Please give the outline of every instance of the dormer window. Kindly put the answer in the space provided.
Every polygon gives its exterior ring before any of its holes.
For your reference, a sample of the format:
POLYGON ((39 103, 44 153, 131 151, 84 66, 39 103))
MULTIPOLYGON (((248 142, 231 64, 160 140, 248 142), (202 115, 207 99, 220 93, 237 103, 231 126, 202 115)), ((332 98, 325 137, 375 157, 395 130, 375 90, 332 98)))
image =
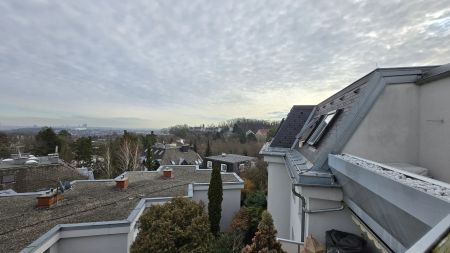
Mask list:
POLYGON ((329 126, 337 114, 339 112, 336 110, 335 110, 328 112, 322 119, 322 120, 313 133, 312 133, 307 142, 309 145, 314 146, 318 143, 329 127, 329 126))

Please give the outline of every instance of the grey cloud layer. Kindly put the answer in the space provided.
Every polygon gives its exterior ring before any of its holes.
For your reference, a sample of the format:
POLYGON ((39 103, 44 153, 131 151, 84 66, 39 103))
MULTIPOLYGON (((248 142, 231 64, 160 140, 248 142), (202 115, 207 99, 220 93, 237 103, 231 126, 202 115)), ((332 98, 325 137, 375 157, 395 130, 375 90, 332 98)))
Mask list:
MULTIPOLYGON (((162 122, 167 108, 181 111, 189 107, 189 118, 220 118, 228 113, 220 109, 229 105, 237 110, 236 105, 254 107, 255 114, 247 117, 264 115, 272 119, 271 111, 287 111, 291 104, 274 104, 266 113, 257 111, 270 101, 260 99, 281 90, 292 90, 292 97, 300 89, 316 92, 338 89, 376 67, 411 65, 440 64, 448 62, 450 58, 450 1, 258 1, 101 1, 22 1, 8 0, 0 2, 0 86, 0 116, 9 108, 20 105, 19 116, 32 116, 36 113, 50 114, 84 115, 88 118, 98 116, 104 117, 120 109, 128 108, 129 115, 115 115, 115 117, 146 117, 145 107, 160 111, 154 116, 162 122), (205 107, 210 108, 205 116, 205 107)), ((177 115, 170 115, 176 123, 177 115)), ((317 102, 324 97, 317 97, 317 102)))

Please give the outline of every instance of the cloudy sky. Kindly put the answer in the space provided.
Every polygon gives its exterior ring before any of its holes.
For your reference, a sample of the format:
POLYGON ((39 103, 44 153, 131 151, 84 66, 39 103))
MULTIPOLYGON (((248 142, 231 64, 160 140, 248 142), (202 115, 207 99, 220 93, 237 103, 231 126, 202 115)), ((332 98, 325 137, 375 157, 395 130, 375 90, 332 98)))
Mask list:
POLYGON ((80 125, 122 127, 162 127, 185 123, 189 124, 212 123, 238 117, 278 120, 286 115, 293 104, 315 104, 377 67, 382 67, 442 64, 450 62, 450 0, 430 1, 415 0, 399 1, 318 1, 280 0, 268 1, 255 0, 217 1, 146 0, 138 1, 88 0, 66 1, 58 0, 34 1, 1 0, 0 5, 0 125, 80 125))

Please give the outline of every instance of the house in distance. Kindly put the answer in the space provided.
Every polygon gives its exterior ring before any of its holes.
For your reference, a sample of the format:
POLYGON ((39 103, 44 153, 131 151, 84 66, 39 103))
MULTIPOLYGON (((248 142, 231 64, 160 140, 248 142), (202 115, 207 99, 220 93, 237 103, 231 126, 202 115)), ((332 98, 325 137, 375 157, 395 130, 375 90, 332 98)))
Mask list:
POLYGON ((258 158, 247 156, 234 154, 230 154, 222 153, 221 155, 211 156, 205 158, 204 163, 204 168, 208 169, 212 169, 213 167, 220 166, 222 172, 234 172, 238 174, 243 171, 247 168, 253 167, 257 159, 258 158))

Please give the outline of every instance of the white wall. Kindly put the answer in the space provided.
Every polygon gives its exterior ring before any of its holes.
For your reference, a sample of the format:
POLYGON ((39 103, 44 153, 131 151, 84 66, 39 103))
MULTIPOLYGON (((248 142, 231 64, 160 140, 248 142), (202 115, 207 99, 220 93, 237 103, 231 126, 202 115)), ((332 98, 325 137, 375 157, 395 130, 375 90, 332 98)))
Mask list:
MULTIPOLYGON (((220 225, 221 231, 225 231, 229 230, 231 222, 233 218, 235 213, 240 209, 241 189, 240 188, 230 189, 225 189, 225 185, 223 191, 222 214, 220 225)), ((206 189, 200 190, 202 189, 196 189, 194 185, 194 189, 193 200, 198 202, 201 201, 205 204, 206 211, 207 213, 208 197, 208 190, 206 189)))
POLYGON ((424 84, 420 86, 420 94, 419 98, 420 110, 420 138, 419 161, 420 166, 428 168, 432 177, 445 182, 450 183, 450 77, 433 82, 424 84), (435 122, 442 119, 445 122, 435 122))
POLYGON ((412 164, 419 164, 419 113, 419 105, 418 101, 419 97, 419 87, 415 84, 411 83, 409 84, 403 84, 387 85, 377 101, 369 112, 365 117, 344 148, 342 152, 351 154, 379 162, 404 162, 412 164))
POLYGON ((287 169, 282 158, 274 157, 270 157, 270 158, 266 156, 265 159, 268 163, 268 198, 267 196, 268 205, 267 209, 271 214, 273 218, 275 227, 278 232, 278 237, 287 239, 290 238, 290 220, 291 198, 291 183, 290 179, 288 175, 287 169))
MULTIPOLYGON (((343 210, 317 213, 305 213, 305 239, 307 235, 311 235, 324 245, 325 243, 325 232, 329 230, 334 229, 359 235, 360 231, 351 218, 351 213, 348 208, 344 208, 343 210)), ((306 208, 309 210, 336 208, 341 207, 343 195, 341 188, 313 187, 298 187, 299 191, 306 199, 306 208)))
POLYGON ((128 252, 128 248, 127 239, 128 234, 112 234, 110 235, 104 235, 83 237, 65 238, 59 240, 57 244, 58 246, 58 252, 67 253, 81 253, 79 252, 88 253, 124 253, 128 252))

